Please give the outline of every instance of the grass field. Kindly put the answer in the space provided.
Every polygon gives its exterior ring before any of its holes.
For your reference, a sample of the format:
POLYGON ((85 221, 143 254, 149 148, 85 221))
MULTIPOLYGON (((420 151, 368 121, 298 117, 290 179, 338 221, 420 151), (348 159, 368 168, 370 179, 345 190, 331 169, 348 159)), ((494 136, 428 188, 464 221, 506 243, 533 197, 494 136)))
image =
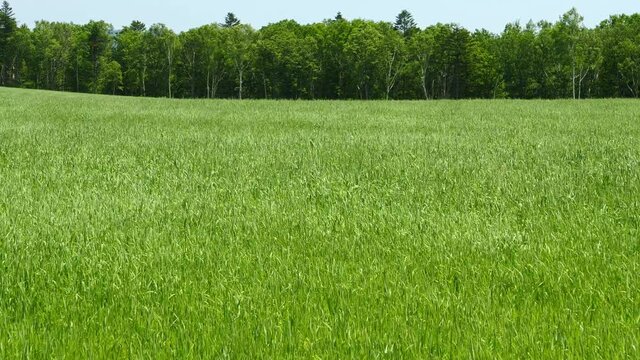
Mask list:
POLYGON ((583 101, 335 102, 205 101, 124 98, 0 89, 0 358, 343 358, 640 358, 640 102, 619 100, 583 101))

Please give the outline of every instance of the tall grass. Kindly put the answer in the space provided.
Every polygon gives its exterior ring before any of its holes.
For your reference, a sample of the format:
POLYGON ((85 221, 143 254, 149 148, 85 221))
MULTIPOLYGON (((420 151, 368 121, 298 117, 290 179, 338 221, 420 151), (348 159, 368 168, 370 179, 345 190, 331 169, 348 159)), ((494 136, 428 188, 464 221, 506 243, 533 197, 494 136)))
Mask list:
POLYGON ((625 100, 577 101, 341 102, 193 101, 123 98, 0 89, 0 358, 482 358, 640 358, 640 103, 625 100))

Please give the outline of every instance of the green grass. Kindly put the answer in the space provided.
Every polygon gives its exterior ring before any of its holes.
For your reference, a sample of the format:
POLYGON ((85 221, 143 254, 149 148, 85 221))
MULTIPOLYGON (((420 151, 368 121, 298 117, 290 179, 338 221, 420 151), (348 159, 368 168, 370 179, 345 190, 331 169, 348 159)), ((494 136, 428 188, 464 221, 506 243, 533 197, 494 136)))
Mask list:
POLYGON ((361 358, 640 358, 640 102, 620 100, 579 101, 341 102, 199 101, 124 98, 0 89, 0 358, 361 358))

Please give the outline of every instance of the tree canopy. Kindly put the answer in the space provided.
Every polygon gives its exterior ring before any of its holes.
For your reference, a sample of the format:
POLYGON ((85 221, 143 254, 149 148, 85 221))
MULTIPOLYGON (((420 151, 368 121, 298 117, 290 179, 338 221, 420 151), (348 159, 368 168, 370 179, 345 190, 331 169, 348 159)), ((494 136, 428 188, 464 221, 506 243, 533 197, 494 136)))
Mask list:
POLYGON ((177 34, 162 23, 149 25, 136 21, 118 30, 104 21, 91 21, 85 25, 40 21, 32 28, 19 24, 9 3, 5 0, 0 8, 0 85, 54 90, 142 96, 194 98, 355 99, 559 98, 640 97, 640 14, 611 16, 594 28, 585 28, 582 17, 576 9, 570 9, 555 22, 509 23, 499 35, 483 30, 470 31, 456 24, 437 24, 419 29, 410 11, 404 10, 391 22, 377 22, 360 19, 345 19, 341 13, 322 22, 304 25, 291 20, 280 21, 257 30, 241 22, 235 14, 228 13, 222 23, 206 25, 177 34))

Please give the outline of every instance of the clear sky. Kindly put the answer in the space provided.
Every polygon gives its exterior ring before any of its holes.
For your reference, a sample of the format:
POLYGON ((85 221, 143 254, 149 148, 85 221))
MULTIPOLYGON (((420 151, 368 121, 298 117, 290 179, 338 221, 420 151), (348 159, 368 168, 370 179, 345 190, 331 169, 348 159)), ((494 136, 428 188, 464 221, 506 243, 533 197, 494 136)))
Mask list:
POLYGON ((460 24, 469 29, 485 28, 494 32, 500 32, 508 22, 519 20, 523 23, 533 20, 557 20, 561 14, 575 6, 584 17, 587 26, 592 27, 613 14, 640 12, 640 0, 634 0, 383 0, 359 0, 355 1, 339 0, 324 0, 307 2, 300 0, 272 0, 266 1, 246 0, 36 0, 9 0, 19 21, 33 27, 36 20, 42 20, 84 23, 91 19, 104 20, 119 28, 135 19, 149 24, 162 22, 178 32, 213 22, 221 22, 227 12, 234 12, 243 23, 248 23, 258 28, 270 23, 285 19, 293 19, 301 23, 317 22, 334 17, 339 10, 347 19, 362 18, 376 20, 392 21, 401 10, 406 9, 410 11, 419 25, 423 27, 440 22, 452 22, 460 24))

